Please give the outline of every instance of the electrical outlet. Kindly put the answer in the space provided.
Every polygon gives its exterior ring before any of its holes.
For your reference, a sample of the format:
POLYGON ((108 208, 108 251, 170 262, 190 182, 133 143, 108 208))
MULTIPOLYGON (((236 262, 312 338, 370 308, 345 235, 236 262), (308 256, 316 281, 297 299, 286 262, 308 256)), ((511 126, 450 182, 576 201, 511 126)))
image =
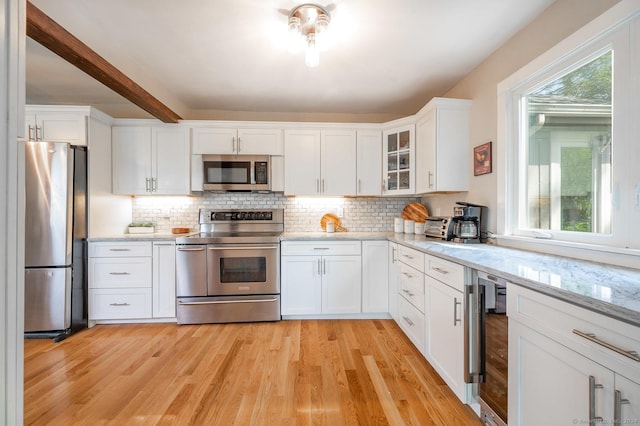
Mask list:
POLYGON ((336 215, 341 218, 344 217, 344 208, 342 207, 337 207, 336 211, 336 215))

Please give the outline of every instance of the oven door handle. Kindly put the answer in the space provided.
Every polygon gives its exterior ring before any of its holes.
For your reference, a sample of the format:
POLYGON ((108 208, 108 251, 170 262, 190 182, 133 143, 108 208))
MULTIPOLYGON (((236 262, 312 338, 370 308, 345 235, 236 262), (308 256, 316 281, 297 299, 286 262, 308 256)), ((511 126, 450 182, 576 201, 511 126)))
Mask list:
POLYGON ((208 250, 250 250, 271 249, 276 249, 279 247, 276 245, 271 245, 269 246, 215 246, 210 246, 209 245, 208 250))
POLYGON ((205 250, 204 247, 193 248, 179 247, 176 249, 179 251, 203 251, 205 250))
POLYGON ((244 300, 239 300, 217 301, 207 301, 193 302, 189 302, 177 301, 181 305, 201 305, 224 304, 248 303, 258 303, 275 302, 279 299, 275 298, 270 299, 266 299, 244 300))

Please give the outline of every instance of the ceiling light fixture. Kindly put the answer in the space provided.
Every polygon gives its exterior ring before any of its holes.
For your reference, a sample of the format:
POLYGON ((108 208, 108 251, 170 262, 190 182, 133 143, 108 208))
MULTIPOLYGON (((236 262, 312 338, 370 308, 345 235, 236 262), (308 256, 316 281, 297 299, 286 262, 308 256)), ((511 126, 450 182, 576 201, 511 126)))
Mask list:
POLYGON ((327 8, 313 3, 305 3, 294 8, 289 12, 288 21, 288 26, 290 38, 290 51, 293 53, 303 49, 305 50, 305 62, 308 67, 316 67, 319 63, 319 51, 325 48, 326 34, 331 18, 330 14, 327 8))

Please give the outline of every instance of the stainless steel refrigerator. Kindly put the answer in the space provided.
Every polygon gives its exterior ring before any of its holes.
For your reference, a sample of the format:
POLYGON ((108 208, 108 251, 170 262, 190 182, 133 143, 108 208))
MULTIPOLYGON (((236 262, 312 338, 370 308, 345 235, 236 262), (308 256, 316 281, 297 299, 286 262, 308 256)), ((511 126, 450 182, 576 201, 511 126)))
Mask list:
POLYGON ((60 340, 72 333, 87 326, 87 304, 86 300, 87 286, 87 152, 85 147, 72 146, 67 143, 35 142, 26 142, 25 155, 25 337, 49 337, 60 340))

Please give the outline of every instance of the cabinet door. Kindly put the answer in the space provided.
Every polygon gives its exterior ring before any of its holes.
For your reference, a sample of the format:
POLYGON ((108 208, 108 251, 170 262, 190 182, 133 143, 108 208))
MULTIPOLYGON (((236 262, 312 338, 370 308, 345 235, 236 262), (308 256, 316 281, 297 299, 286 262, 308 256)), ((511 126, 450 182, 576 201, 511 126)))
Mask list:
POLYGON ((360 196, 378 196, 382 194, 382 136, 380 131, 357 131, 357 162, 356 166, 357 172, 357 184, 356 193, 360 196))
POLYGON ((284 158, 285 172, 285 184, 284 191, 285 195, 320 195, 320 131, 316 130, 285 130, 285 139, 284 144, 285 154, 284 158))
POLYGON ((174 242, 153 242, 153 263, 152 312, 154 318, 161 317, 174 318, 176 315, 176 294, 175 263, 176 255, 174 242))
POLYGON ((193 129, 193 144, 192 148, 193 154, 236 154, 237 149, 236 145, 237 139, 237 130, 234 128, 218 128, 198 127, 193 129))
POLYGON ((329 130, 321 132, 321 193, 324 195, 356 195, 356 132, 347 130, 329 130))
POLYGON ((612 424, 614 375, 611 371, 539 333, 513 320, 509 323, 509 376, 508 395, 509 401, 508 424, 526 425, 556 425, 589 424, 589 408, 591 399, 595 402, 595 416, 604 418, 606 424, 612 424), (603 386, 594 389, 590 382, 592 376, 596 385, 603 386))
POLYGON ((383 131, 383 146, 384 150, 383 159, 383 165, 384 195, 390 195, 413 194, 415 185, 415 135, 415 125, 413 124, 383 131))
POLYGON ((70 113, 43 112, 41 113, 30 113, 25 115, 26 132, 27 136, 30 140, 39 140, 53 142, 67 142, 73 145, 87 145, 87 115, 80 113, 70 113))
POLYGON ((188 129, 181 127, 173 127, 167 128, 161 127, 152 129, 153 152, 152 170, 153 184, 153 194, 160 195, 190 195, 190 164, 191 158, 189 150, 189 144, 188 129))
MULTIPOLYGON (((640 416, 640 384, 634 382, 617 374, 615 376, 615 391, 619 392, 619 396, 620 400, 619 405, 619 413, 620 425, 638 423, 640 416)), ((617 398, 618 398, 614 393, 614 404, 618 403, 617 398)))
MULTIPOLYGON (((436 176, 435 172, 436 162, 436 133, 435 110, 428 110, 426 115, 420 118, 416 125, 416 142, 417 146, 416 151, 416 193, 426 193, 435 191, 436 185, 436 176)), ((458 167, 453 167, 459 172, 458 167)))
POLYGON ((387 259, 388 253, 388 241, 362 241, 362 312, 367 313, 384 313, 389 312, 389 296, 388 275, 389 271, 387 259))
POLYGON ((238 137, 237 150, 238 154, 249 155, 283 155, 283 145, 282 130, 278 129, 238 129, 238 137))
POLYGON ((389 312, 392 318, 398 322, 399 315, 398 314, 398 290, 399 272, 398 249, 398 244, 390 242, 388 246, 388 282, 389 312))
POLYGON ((428 320, 428 336, 429 340, 426 344, 428 358, 436 370, 462 402, 466 402, 466 397, 464 377, 464 330, 463 320, 464 306, 463 293, 427 276, 428 290, 429 299, 427 312, 428 320))
POLYGON ((322 310, 321 273, 321 258, 318 256, 281 256, 281 305, 282 315, 291 315, 320 314, 322 310))
POLYGON ((148 127, 113 127, 112 132, 112 143, 113 193, 126 195, 149 194, 150 186, 150 179, 152 175, 151 164, 151 129, 148 127))
POLYGON ((362 291, 361 288, 361 256, 322 256, 322 313, 331 314, 342 314, 361 313, 361 308, 362 291))

